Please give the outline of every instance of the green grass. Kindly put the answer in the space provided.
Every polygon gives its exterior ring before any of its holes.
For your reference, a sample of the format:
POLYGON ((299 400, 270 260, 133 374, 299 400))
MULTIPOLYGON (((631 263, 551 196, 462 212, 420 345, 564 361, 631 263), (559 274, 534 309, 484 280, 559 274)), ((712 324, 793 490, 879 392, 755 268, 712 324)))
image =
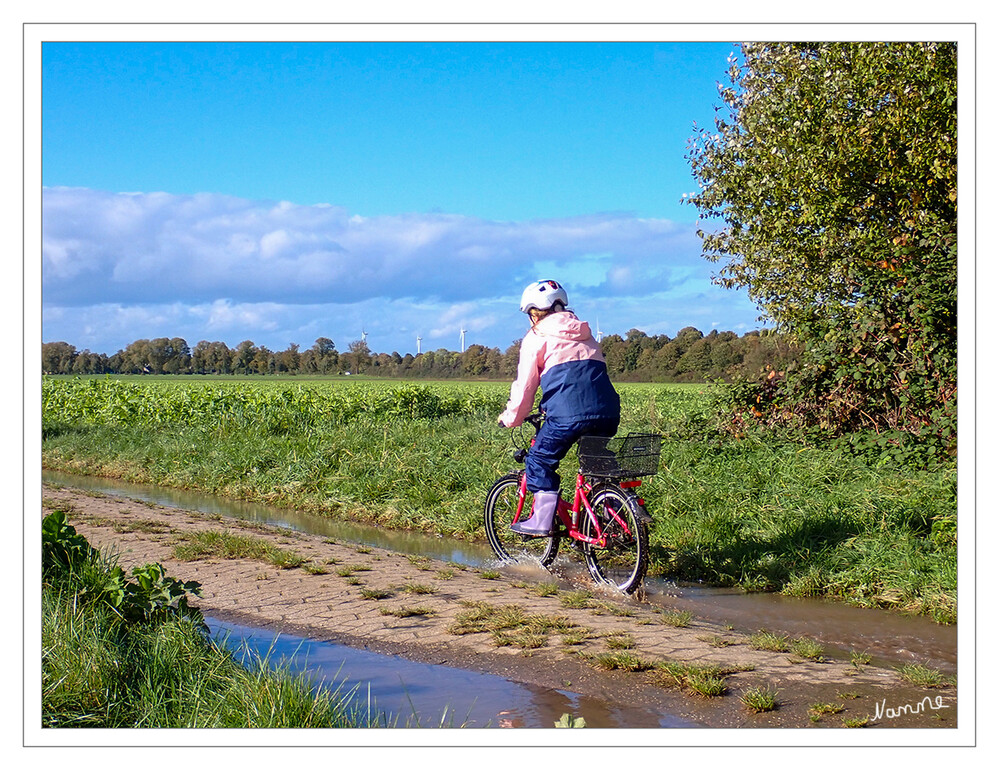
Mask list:
POLYGON ((656 665, 653 675, 653 681, 661 686, 680 689, 689 693, 707 697, 717 697, 722 695, 727 691, 726 674, 725 670, 719 666, 702 665, 672 661, 665 661, 656 665))
POLYGON ((372 600, 379 600, 391 597, 393 595, 392 591, 384 589, 366 589, 362 588, 359 593, 363 599, 372 600))
POLYGON ((791 651, 800 658, 822 663, 825 659, 823 655, 824 649, 822 645, 814 640, 806 638, 798 638, 791 642, 791 651))
MULTIPOLYGON (((196 490, 224 497, 289 506, 320 515, 480 540, 482 497, 494 479, 512 467, 510 433, 494 426, 510 388, 507 383, 287 380, 179 377, 156 379, 46 378, 43 382, 43 464, 47 468, 196 490)), ((856 604, 925 614, 946 623, 956 620, 956 465, 920 470, 867 461, 839 450, 793 443, 768 434, 729 438, 714 428, 710 386, 622 384, 622 432, 653 429, 664 434, 661 470, 640 488, 652 518, 650 575, 801 596, 825 596, 856 604)))
POLYGON ((791 639, 785 635, 775 633, 764 630, 760 630, 752 635, 749 640, 749 645, 752 649, 779 652, 787 652, 791 650, 791 639))
POLYGON ((840 703, 820 703, 810 704, 808 711, 811 720, 815 722, 821 721, 821 717, 841 713, 846 707, 840 703))
POLYGON ((906 664, 898 668, 899 673, 903 679, 917 686, 931 688, 945 687, 954 683, 953 677, 945 677, 940 671, 925 666, 921 664, 906 664))
POLYGON ((558 584, 550 582, 541 582, 543 583, 529 584, 527 587, 530 592, 540 597, 550 597, 559 595, 561 589, 558 584))
POLYGON ((739 697, 748 710, 754 713, 760 713, 772 711, 778 708, 779 704, 777 697, 779 693, 774 689, 767 687, 755 687, 747 690, 739 697))
POLYGON ((448 628, 448 632, 455 635, 463 635, 477 633, 489 633, 497 646, 516 646, 528 649, 546 646, 551 634, 571 634, 577 630, 576 625, 563 616, 553 616, 527 613, 520 605, 494 605, 484 602, 463 602, 468 609, 458 614, 455 620, 448 628))
POLYGON ((263 539, 245 535, 216 530, 210 530, 185 535, 180 543, 175 545, 173 551, 175 558, 188 561, 210 558, 229 559, 252 559, 266 562, 283 569, 287 569, 302 566, 306 560, 300 555, 287 549, 282 549, 263 539))
POLYGON ((801 659, 811 660, 817 662, 822 662, 826 659, 823 657, 824 649, 820 643, 806 637, 792 638, 784 635, 764 630, 760 630, 750 636, 748 644, 752 649, 779 652, 789 652, 801 659))
POLYGON ((655 667, 655 664, 641 658, 629 652, 623 651, 594 654, 589 658, 594 666, 602 670, 617 670, 631 672, 647 671, 655 667))
POLYGON ((581 591, 568 591, 563 593, 559 596, 559 600, 562 606, 568 608, 586 608, 591 606, 591 601, 593 597, 593 593, 583 590, 581 591))
POLYGON ((667 608, 660 611, 660 619, 663 624, 681 628, 685 628, 689 626, 693 617, 692 612, 684 610, 679 610, 667 608))
POLYGON ((421 606, 405 606, 394 610, 384 609, 380 611, 385 615, 392 615, 399 618, 419 617, 428 616, 435 614, 433 609, 421 606))
POLYGON ((237 662, 232 653, 215 644, 192 620, 166 615, 154 622, 130 622, 105 599, 99 587, 108 583, 116 567, 114 560, 97 554, 71 569, 47 573, 42 592, 42 721, 43 727, 138 728, 324 728, 378 726, 384 715, 366 715, 351 705, 353 694, 337 686, 314 689, 316 682, 259 658, 247 666, 237 662))
POLYGON ((624 632, 620 632, 607 635, 605 640, 607 647, 612 650, 620 650, 633 649, 636 645, 635 639, 631 634, 624 632))

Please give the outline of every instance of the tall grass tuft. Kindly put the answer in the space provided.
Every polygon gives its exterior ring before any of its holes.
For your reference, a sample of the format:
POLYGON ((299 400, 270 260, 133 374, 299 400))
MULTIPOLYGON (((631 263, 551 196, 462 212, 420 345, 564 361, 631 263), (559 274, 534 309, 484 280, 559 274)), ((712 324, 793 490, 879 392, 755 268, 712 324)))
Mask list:
MULTIPOLYGON (((57 539, 45 538, 46 567, 42 595, 42 726, 53 728, 82 727, 108 728, 359 727, 384 722, 382 715, 366 716, 351 705, 351 693, 338 688, 319 687, 305 676, 293 674, 288 668, 272 668, 264 658, 244 666, 207 636, 199 614, 174 601, 141 619, 129 616, 121 599, 139 588, 122 582, 122 574, 111 559, 91 549, 71 528, 63 525, 57 539)), ((165 585, 160 570, 147 570, 136 574, 156 574, 165 585)))

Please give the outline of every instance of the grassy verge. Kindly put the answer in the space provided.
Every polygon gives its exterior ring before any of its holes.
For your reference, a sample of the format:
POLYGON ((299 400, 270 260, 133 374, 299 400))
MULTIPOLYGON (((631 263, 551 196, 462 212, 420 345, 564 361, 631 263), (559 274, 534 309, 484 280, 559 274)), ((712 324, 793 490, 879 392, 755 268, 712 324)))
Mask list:
MULTIPOLYGON (((426 385, 373 382, 224 382, 179 378, 167 381, 46 380, 44 387, 43 464, 54 469, 202 491, 220 496, 290 506, 319 514, 464 538, 482 538, 481 511, 484 493, 495 478, 512 467, 510 433, 494 427, 509 387, 501 383, 441 383, 426 385)), ((698 386, 620 385, 623 404, 622 432, 653 429, 665 434, 661 471, 641 488, 653 519, 651 575, 804 596, 825 596, 863 605, 926 614, 946 623, 956 620, 956 466, 919 470, 859 458, 837 449, 803 446, 763 435, 724 439, 710 429, 708 388, 698 386)))
POLYGON ((128 611, 130 594, 138 607, 162 600, 162 588, 172 583, 159 571, 146 568, 143 574, 158 573, 158 584, 144 594, 137 582, 126 580, 112 560, 94 551, 65 524, 45 541, 45 574, 42 597, 42 723, 44 727, 151 728, 287 728, 379 726, 382 716, 367 715, 349 705, 352 693, 336 688, 316 688, 312 680, 283 668, 273 668, 263 659, 246 668, 208 638, 197 612, 184 611, 184 604, 176 598, 140 618, 128 611))
POLYGON ((945 623, 956 619, 956 469, 921 471, 887 465, 877 467, 839 450, 803 447, 771 441, 764 437, 747 437, 738 442, 668 442, 664 464, 670 471, 659 474, 656 492, 648 496, 656 514, 653 533, 654 569, 681 579, 698 580, 799 596, 826 596, 865 606, 893 608, 931 616, 945 623))

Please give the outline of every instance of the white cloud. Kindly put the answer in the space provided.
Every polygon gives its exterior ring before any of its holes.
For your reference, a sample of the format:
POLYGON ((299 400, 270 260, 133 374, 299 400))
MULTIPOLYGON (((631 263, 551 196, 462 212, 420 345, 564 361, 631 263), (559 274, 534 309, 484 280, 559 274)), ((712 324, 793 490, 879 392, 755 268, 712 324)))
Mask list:
POLYGON ((573 262, 595 252, 608 255, 609 268, 655 264, 655 274, 694 257, 689 230, 669 222, 613 214, 518 223, 494 222, 459 215, 433 214, 366 218, 350 217, 342 208, 252 201, 217 195, 116 194, 77 188, 45 188, 43 195, 43 285, 50 300, 65 304, 210 300, 220 297, 288 302, 349 301, 374 297, 435 296, 454 299, 494 296, 498 288, 533 277, 533 263, 548 260, 571 272, 573 262))
POLYGON ((260 256, 264 259, 269 259, 279 255, 291 245, 291 240, 288 233, 282 229, 267 233, 260 239, 260 256))
POLYGON ((189 308, 189 313, 196 317, 203 317, 206 331, 218 335, 226 336, 235 330, 252 328, 270 331, 276 328, 278 324, 274 319, 274 315, 281 310, 282 306, 272 303, 243 304, 233 305, 228 299, 220 299, 206 306, 194 306, 189 308))
POLYGON ((710 267, 702 258, 693 226, 617 213, 521 222, 500 222, 442 213, 360 217, 332 205, 303 206, 285 202, 254 201, 206 193, 184 196, 161 193, 117 194, 79 188, 46 188, 43 192, 42 278, 44 336, 104 352, 145 336, 183 336, 192 344, 205 338, 237 343, 245 338, 280 349, 292 342, 310 346, 316 336, 331 336, 342 349, 365 327, 373 350, 415 350, 416 334, 455 348, 461 324, 470 332, 466 341, 504 348, 524 332, 515 304, 526 281, 555 276, 570 288, 570 301, 580 309, 613 297, 613 312, 599 312, 605 334, 621 315, 622 332, 641 323, 660 325, 654 308, 669 306, 671 317, 719 308, 704 325, 726 316, 724 300, 702 298, 711 292, 710 267), (679 296, 694 297, 700 292, 699 307, 681 307, 679 296))

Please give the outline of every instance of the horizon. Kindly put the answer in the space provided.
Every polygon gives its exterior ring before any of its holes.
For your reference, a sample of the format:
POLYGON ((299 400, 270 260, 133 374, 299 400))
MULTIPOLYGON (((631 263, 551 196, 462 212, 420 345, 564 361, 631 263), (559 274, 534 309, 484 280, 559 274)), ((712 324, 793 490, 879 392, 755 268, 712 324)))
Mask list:
MULTIPOLYGON (((333 342, 337 353, 342 354, 349 352, 349 344, 366 340, 359 337, 348 342, 341 348, 331 337, 321 337, 311 341, 307 344, 292 341, 285 348, 277 349, 261 344, 252 339, 243 339, 238 342, 206 338, 192 344, 191 340, 178 335, 163 334, 156 337, 139 337, 113 352, 94 350, 87 348, 78 348, 68 340, 43 340, 41 345, 66 344, 74 347, 77 354, 103 355, 109 358, 125 352, 131 345, 140 342, 152 342, 158 340, 183 340, 192 352, 199 343, 213 344, 218 343, 224 344, 232 352, 245 342, 249 342, 259 349, 265 348, 274 355, 289 351, 292 345, 298 345, 298 351, 303 352, 311 348, 321 339, 328 339, 333 342)), ((769 333, 773 331, 772 327, 763 326, 740 333, 730 329, 711 329, 706 332, 694 326, 682 327, 676 335, 646 335, 653 339, 665 336, 671 341, 687 328, 693 328, 706 337, 714 333, 719 334, 734 333, 739 339, 748 335, 769 333)), ((396 350, 376 350, 369 347, 370 356, 390 355, 400 355, 403 359, 407 355, 415 356, 422 354, 443 352, 462 354, 461 346, 453 348, 444 345, 436 348, 425 348, 419 353, 412 351, 403 352, 396 350)), ((479 343, 467 343, 464 350, 479 346, 487 350, 497 350, 503 355, 513 346, 519 344, 522 338, 517 338, 505 347, 483 345, 479 343)), ((596 339, 599 335, 604 342, 611 337, 617 337, 626 342, 631 331, 607 333, 594 329, 590 329, 596 339)))

